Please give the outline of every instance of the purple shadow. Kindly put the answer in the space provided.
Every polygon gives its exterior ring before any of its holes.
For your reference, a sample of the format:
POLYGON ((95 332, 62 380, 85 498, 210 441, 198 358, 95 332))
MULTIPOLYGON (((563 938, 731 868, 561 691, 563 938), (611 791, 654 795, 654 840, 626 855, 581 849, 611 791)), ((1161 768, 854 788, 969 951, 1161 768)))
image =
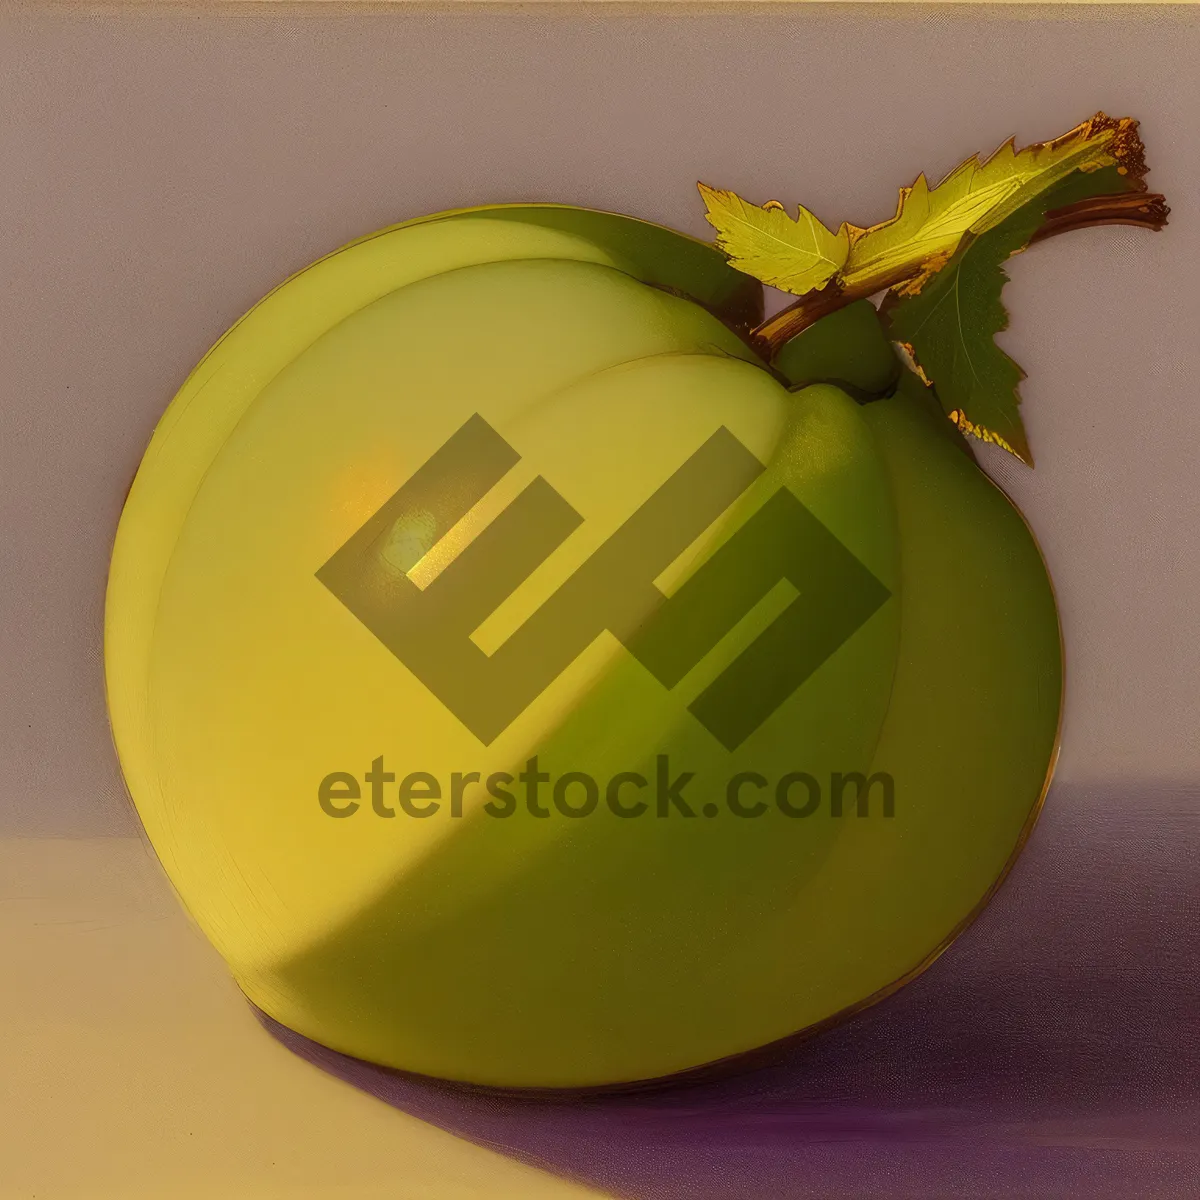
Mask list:
POLYGON ((631 1200, 792 1200, 798 1198, 1044 1197, 1048 1200, 1200 1197, 1200 794, 1163 784, 1121 791, 1055 787, 1034 836, 1009 880, 976 924, 926 973, 896 995, 837 1029, 791 1047, 773 1064, 722 1079, 599 1099, 547 1100, 497 1096, 385 1070, 326 1049, 260 1015, 268 1030, 293 1052, 413 1116, 531 1164, 631 1200))

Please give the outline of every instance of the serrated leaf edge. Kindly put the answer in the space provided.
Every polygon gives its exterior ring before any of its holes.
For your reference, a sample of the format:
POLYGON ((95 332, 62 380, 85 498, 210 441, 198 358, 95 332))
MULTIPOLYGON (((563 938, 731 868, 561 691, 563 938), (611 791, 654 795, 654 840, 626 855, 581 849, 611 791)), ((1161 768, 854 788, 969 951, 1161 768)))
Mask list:
POLYGON ((792 218, 778 200, 768 200, 764 205, 756 205, 729 189, 715 188, 699 180, 697 186, 706 207, 706 220, 717 232, 716 245, 728 258, 731 266, 791 294, 804 295, 826 285, 837 276, 849 252, 849 227, 844 223, 835 232, 824 225, 816 215, 802 205, 797 205, 797 217, 792 218), (760 229, 739 215, 735 206, 767 212, 779 212, 797 228, 806 228, 816 245, 825 237, 845 251, 835 259, 819 253, 811 253, 812 262, 828 266, 828 272, 819 267, 812 272, 813 282, 804 288, 789 287, 781 281, 781 273, 774 273, 771 279, 762 279, 761 274, 746 267, 748 259, 732 245, 728 234, 714 218, 715 205, 710 198, 720 198, 724 210, 756 233, 778 243, 783 253, 795 255, 799 248, 784 239, 760 229))

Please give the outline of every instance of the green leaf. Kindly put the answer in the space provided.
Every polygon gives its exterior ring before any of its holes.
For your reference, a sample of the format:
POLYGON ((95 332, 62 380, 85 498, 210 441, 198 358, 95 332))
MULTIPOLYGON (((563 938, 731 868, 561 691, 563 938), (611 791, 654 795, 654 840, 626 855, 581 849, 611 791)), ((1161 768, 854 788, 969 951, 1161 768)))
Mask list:
POLYGON ((835 234, 826 228, 812 213, 802 207, 794 221, 776 201, 761 207, 751 204, 731 191, 712 188, 700 182, 698 187, 707 209, 707 220, 717 231, 717 246, 728 255, 731 265, 769 285, 799 296, 820 287, 831 279, 845 262, 849 251, 849 236, 845 226, 835 234))
POLYGON ((1000 296, 1008 277, 1003 264, 1027 246, 1048 212, 1094 196, 1122 192, 1124 180, 1111 168, 1073 174, 1017 210, 997 226, 977 236, 969 236, 945 264, 889 291, 880 309, 893 340, 905 348, 951 418, 963 432, 998 445, 1031 465, 1033 460, 1019 412, 1019 384, 1026 374, 995 342, 995 335, 1007 327, 1008 317, 1000 296))

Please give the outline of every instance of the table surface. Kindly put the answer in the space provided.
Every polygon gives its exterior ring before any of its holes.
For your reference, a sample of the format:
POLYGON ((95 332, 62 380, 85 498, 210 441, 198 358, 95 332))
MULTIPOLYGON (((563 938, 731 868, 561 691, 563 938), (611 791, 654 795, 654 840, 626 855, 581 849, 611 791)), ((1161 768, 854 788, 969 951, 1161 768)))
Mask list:
POLYGON ((1194 598, 1200 592, 1197 271, 1200 266, 1200 14, 1182 10, 1031 12, 800 5, 735 11, 318 7, 12 5, 0 12, 0 522, 4 567, 0 574, 0 940, 12 965, 0 990, 0 1197, 525 1197, 615 1194, 646 1200, 784 1200, 804 1196, 1184 1196, 1200 1172, 1200 924, 1200 649, 1194 598), (542 199, 624 211, 706 236, 696 179, 867 224, 893 212, 897 187, 923 169, 937 178, 971 152, 1055 135, 1098 109, 1141 117, 1155 186, 1173 206, 1164 234, 1102 229, 1039 245, 1012 264, 1004 347, 1030 372, 1022 390, 1036 472, 985 448, 982 460, 1021 506, 1043 546, 1060 597, 1069 688, 1058 782, 1024 858, 982 920, 919 981, 857 1021, 799 1048, 776 1067, 704 1088, 595 1105, 542 1108, 478 1099, 365 1069, 264 1031, 173 897, 128 808, 105 721, 100 642, 105 571, 121 502, 154 423, 192 365, 229 324, 279 280, 352 237, 414 215, 483 202, 542 199))
POLYGON ((1200 934, 1195 897, 1200 828, 1197 789, 1144 791, 1053 787, 1043 816, 1013 874, 975 925, 917 981, 856 1020, 792 1050, 775 1065, 709 1084, 581 1104, 550 1104, 479 1096, 365 1066, 280 1031, 270 1038, 198 931, 184 915, 149 847, 138 838, 0 840, 0 938, 9 964, 0 998, 0 1062, 8 1098, 0 1131, 0 1197, 287 1197, 551 1198, 609 1194, 645 1200, 771 1200, 953 1196, 1085 1198, 1187 1197, 1200 1173, 1200 934), (1129 811, 1138 813, 1139 836, 1130 837, 1129 811))

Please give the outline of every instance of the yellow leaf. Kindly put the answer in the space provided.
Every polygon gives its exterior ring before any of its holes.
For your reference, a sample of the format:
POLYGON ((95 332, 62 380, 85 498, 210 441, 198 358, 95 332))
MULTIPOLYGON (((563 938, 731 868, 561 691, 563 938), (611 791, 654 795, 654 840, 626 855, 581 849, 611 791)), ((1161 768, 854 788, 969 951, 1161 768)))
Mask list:
POLYGON ((749 203, 734 193, 698 183, 698 187, 707 209, 707 220, 717 231, 717 246, 729 256, 731 265, 767 284, 799 296, 820 287, 831 279, 845 263, 849 249, 849 233, 845 226, 836 234, 827 229, 812 213, 800 206, 797 220, 792 219, 778 202, 772 201, 761 207, 749 203))
POLYGON ((1016 210, 1076 170, 1087 172, 1114 165, 1131 190, 1143 190, 1146 169, 1136 121, 1129 118, 1113 119, 1101 113, 1055 139, 1016 150, 1011 138, 983 162, 975 155, 963 162, 933 189, 922 173, 910 188, 902 188, 895 217, 868 229, 849 227, 850 251, 839 278, 845 289, 866 295, 927 272, 953 254, 967 234, 978 235, 998 225, 1016 210))

